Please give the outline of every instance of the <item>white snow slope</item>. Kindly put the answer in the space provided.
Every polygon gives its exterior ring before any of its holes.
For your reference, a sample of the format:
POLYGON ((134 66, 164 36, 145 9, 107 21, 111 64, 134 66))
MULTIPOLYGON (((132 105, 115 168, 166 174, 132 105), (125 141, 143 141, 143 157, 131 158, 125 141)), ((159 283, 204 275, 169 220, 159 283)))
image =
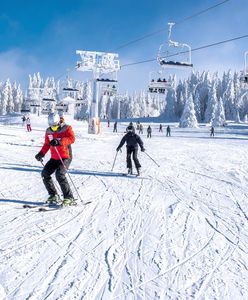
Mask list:
MULTIPOLYGON (((150 139, 142 135, 147 153, 159 163, 160 168, 144 153, 139 152, 139 158, 142 165, 142 176, 138 178, 121 176, 126 171, 125 158, 125 146, 117 156, 115 168, 111 171, 117 147, 123 134, 126 124, 122 123, 120 133, 114 134, 104 123, 102 135, 87 135, 86 123, 72 121, 77 140, 73 146, 74 156, 70 171, 70 175, 83 201, 93 201, 85 207, 79 199, 78 206, 40 213, 36 209, 23 209, 22 204, 39 204, 46 200, 47 194, 41 179, 42 165, 33 158, 43 144, 46 121, 31 115, 33 131, 28 133, 19 120, 3 123, 4 117, 0 121, 0 237, 0 299, 69 299, 212 299, 248 299, 248 176, 247 156, 248 126, 231 124, 224 128, 216 131, 216 138, 209 138, 209 127, 194 129, 179 129, 172 126, 172 136, 168 137, 158 132, 158 124, 152 124, 154 136, 150 139)), ((51 156, 48 152, 45 161, 51 156)))

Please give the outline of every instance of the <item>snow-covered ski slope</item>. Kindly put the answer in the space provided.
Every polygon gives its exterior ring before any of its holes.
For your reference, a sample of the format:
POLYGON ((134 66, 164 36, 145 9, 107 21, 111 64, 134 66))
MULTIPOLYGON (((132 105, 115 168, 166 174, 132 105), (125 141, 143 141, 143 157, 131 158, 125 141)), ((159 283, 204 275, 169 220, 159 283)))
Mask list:
MULTIPOLYGON (((142 176, 137 178, 121 176, 125 170, 125 146, 117 156, 115 168, 111 171, 116 149, 127 124, 118 125, 119 134, 112 133, 113 123, 109 129, 104 122, 102 135, 87 135, 86 122, 71 122, 77 137, 73 149, 74 154, 70 175, 83 201, 93 201, 85 207, 79 201, 78 206, 49 212, 39 212, 35 209, 23 209, 22 204, 40 204, 48 197, 40 175, 43 166, 33 158, 43 143, 46 121, 31 116, 33 131, 28 134, 19 122, 9 121, 0 125, 0 270, 0 298, 13 300, 74 299, 166 299, 248 299, 248 170, 248 126, 229 124, 226 128, 216 129, 216 138, 209 138, 209 127, 194 129, 183 129, 172 127, 172 136, 168 137, 158 132, 159 124, 152 124, 153 136, 150 140, 142 135, 147 153, 161 165, 160 169, 144 153, 138 152, 142 168, 142 176)), ((51 156, 47 154, 45 162, 51 156)))

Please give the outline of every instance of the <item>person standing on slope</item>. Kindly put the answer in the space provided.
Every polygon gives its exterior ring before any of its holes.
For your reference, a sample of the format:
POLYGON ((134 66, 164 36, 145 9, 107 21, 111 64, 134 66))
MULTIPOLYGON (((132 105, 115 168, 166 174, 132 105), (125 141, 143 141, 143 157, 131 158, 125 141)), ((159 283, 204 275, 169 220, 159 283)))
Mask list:
POLYGON ((129 125, 126 130, 127 132, 122 139, 118 147, 117 147, 116 151, 119 151, 124 144, 125 143, 126 143, 127 153, 126 159, 128 171, 128 174, 133 174, 131 155, 133 155, 133 158, 135 166, 137 170, 137 174, 139 177, 140 173, 140 170, 141 166, 139 161, 137 157, 138 151, 138 144, 140 147, 142 152, 144 152, 145 151, 143 143, 139 135, 136 134, 135 131, 134 127, 131 125, 129 125))
POLYGON ((29 117, 26 118, 26 123, 27 131, 30 132, 32 131, 31 126, 31 122, 29 117))
POLYGON ((51 176, 54 172, 57 180, 61 188, 63 195, 63 205, 74 205, 75 203, 74 197, 66 177, 66 173, 72 160, 72 153, 71 144, 73 144, 75 140, 75 136, 71 126, 61 122, 59 115, 53 113, 48 116, 48 120, 49 128, 47 128, 45 135, 45 141, 39 153, 34 156, 38 161, 42 161, 43 158, 50 149, 51 157, 44 167, 42 171, 42 176, 43 182, 48 192, 49 196, 46 202, 50 204, 59 202, 59 196, 54 184, 51 176))

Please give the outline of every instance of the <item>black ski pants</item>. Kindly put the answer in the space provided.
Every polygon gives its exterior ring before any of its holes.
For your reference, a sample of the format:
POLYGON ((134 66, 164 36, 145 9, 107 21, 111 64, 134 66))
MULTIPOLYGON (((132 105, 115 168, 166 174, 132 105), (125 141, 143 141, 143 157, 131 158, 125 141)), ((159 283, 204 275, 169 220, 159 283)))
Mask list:
MULTIPOLYGON (((58 194, 58 193, 53 182, 51 175, 55 172, 55 175, 58 182, 61 188, 63 195, 64 198, 73 198, 73 195, 66 177, 66 173, 67 171, 60 160, 50 159, 43 168, 41 176, 42 175, 43 182, 47 190, 49 195, 53 195, 58 194)), ((71 162, 71 159, 63 159, 64 165, 68 168, 71 162)))
POLYGON ((126 159, 127 163, 127 168, 132 168, 131 154, 132 156, 133 154, 133 158, 136 169, 140 168, 141 166, 137 157, 138 152, 138 148, 128 147, 127 148, 127 155, 126 159))

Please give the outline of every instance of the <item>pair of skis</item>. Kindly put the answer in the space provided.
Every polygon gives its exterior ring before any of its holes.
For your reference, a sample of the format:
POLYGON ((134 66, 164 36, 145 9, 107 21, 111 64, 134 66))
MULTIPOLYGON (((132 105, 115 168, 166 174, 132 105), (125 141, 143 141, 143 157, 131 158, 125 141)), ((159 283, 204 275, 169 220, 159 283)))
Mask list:
MULTIPOLYGON (((46 203, 39 205, 29 204, 25 204, 24 203, 23 208, 30 209, 37 209, 37 211, 42 212, 52 211, 62 209, 62 208, 73 207, 77 206, 77 204, 76 203, 72 205, 64 205, 59 203, 57 204, 51 204, 46 203)), ((89 202, 83 203, 84 206, 90 204, 91 202, 92 201, 87 201, 89 202)))

